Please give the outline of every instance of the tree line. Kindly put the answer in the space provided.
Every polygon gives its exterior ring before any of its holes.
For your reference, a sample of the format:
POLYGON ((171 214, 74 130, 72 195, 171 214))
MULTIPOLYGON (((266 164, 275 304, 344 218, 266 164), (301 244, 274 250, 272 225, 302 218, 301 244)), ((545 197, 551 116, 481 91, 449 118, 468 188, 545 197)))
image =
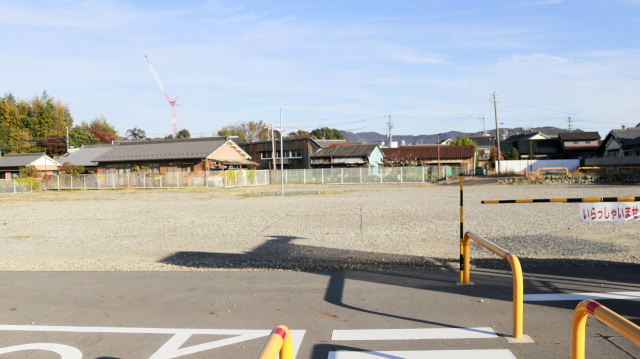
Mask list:
MULTIPOLYGON (((135 140, 172 139, 172 135, 156 138, 148 138, 145 131, 137 126, 127 130, 123 138, 119 136, 114 125, 110 124, 103 115, 96 116, 90 121, 74 125, 74 120, 67 103, 51 96, 45 91, 39 96, 35 95, 30 98, 19 98, 10 93, 5 94, 0 100, 0 149, 6 154, 41 152, 45 151, 50 156, 65 154, 67 150, 67 138, 70 145, 77 148, 83 145, 108 144, 115 140, 135 140)), ((212 135, 221 136, 237 136, 244 142, 266 141, 270 139, 270 130, 267 124, 262 121, 244 121, 223 127, 212 135)), ((338 130, 334 128, 322 127, 309 132, 302 130, 293 131, 283 134, 284 138, 345 139, 344 135, 338 130)), ((188 138, 192 136, 187 129, 183 129, 178 132, 178 138, 188 138)), ((273 135, 277 140, 282 135, 275 129, 273 135)))

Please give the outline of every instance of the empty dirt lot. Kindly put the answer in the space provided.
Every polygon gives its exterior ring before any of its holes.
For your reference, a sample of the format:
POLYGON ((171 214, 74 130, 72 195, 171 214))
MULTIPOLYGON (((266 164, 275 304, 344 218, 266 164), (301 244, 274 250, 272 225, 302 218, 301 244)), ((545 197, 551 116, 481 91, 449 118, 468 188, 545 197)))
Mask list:
MULTIPOLYGON (((279 186, 229 189, 143 190, 56 192, 0 196, 0 270, 50 270, 54 271, 101 270, 226 270, 292 269, 307 270, 456 267, 459 255, 459 188, 455 186, 374 185, 362 186, 307 186, 288 186, 289 195, 275 196, 279 186)), ((616 263, 640 263, 639 222, 579 223, 579 204, 518 204, 480 205, 482 199, 554 198, 573 197, 638 196, 638 186, 531 185, 478 185, 465 188, 465 228, 494 241, 520 257, 524 266, 586 265, 616 263)), ((475 246, 471 254, 477 266, 496 266, 502 263, 490 253, 475 246)))

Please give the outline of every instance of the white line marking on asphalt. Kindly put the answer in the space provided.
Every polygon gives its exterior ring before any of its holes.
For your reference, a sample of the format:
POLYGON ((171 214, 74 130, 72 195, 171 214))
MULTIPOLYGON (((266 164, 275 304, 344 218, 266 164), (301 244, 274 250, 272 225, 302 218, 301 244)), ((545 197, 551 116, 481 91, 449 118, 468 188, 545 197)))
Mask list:
POLYGON ((449 339, 498 338, 492 328, 488 327, 481 327, 477 328, 432 328, 410 329, 375 329, 353 330, 334 330, 332 336, 331 340, 410 340, 433 339, 449 339))
POLYGON ((34 350, 39 350, 48 351, 56 353, 63 359, 82 359, 82 352, 76 348, 66 345, 50 343, 32 343, 30 344, 25 344, 12 346, 8 347, 0 348, 0 354, 3 354, 21 351, 34 350))
POLYGON ((427 358, 442 359, 467 359, 471 358, 476 359, 516 359, 509 349, 487 349, 485 350, 436 350, 414 351, 343 351, 329 352, 328 359, 423 359, 427 358))
POLYGON ((527 294, 523 296, 523 301, 559 301, 593 299, 627 299, 631 300, 636 299, 640 299, 640 291, 633 291, 631 292, 603 292, 581 293, 564 293, 542 294, 527 294))
MULTIPOLYGON (((83 333, 118 333, 141 334, 174 334, 150 359, 158 359, 173 358, 237 343, 262 337, 266 337, 270 335, 273 330, 249 330, 227 329, 193 329, 171 328, 142 328, 120 327, 92 327, 58 326, 18 325, 0 325, 0 331, 64 332, 83 333), (214 341, 183 348, 179 348, 193 335, 235 335, 235 337, 214 341)), ((295 358, 300 347, 306 330, 290 330, 292 339, 293 353, 295 358)))

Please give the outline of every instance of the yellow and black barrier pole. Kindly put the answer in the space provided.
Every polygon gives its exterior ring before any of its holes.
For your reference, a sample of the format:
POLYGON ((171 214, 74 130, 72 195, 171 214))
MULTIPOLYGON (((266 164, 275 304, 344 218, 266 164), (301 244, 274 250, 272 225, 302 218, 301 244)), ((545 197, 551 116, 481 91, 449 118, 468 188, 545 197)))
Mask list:
POLYGON ((530 199, 508 200, 486 200, 480 202, 483 204, 502 204, 525 203, 588 203, 611 202, 636 202, 640 201, 640 197, 601 197, 599 198, 566 198, 544 199, 530 199))
POLYGON ((459 268, 460 272, 459 277, 459 283, 462 284, 464 277, 464 237, 463 214, 463 177, 461 174, 460 179, 460 259, 459 268))

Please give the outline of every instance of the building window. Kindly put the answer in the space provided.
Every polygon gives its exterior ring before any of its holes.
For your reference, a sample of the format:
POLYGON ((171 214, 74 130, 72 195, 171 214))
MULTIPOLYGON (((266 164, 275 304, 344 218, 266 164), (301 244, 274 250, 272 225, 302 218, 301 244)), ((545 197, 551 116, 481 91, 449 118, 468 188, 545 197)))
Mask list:
POLYGON ((573 141, 573 144, 579 144, 579 141, 573 141))
POLYGON ((590 141, 585 141, 586 144, 590 144, 592 142, 590 141))

